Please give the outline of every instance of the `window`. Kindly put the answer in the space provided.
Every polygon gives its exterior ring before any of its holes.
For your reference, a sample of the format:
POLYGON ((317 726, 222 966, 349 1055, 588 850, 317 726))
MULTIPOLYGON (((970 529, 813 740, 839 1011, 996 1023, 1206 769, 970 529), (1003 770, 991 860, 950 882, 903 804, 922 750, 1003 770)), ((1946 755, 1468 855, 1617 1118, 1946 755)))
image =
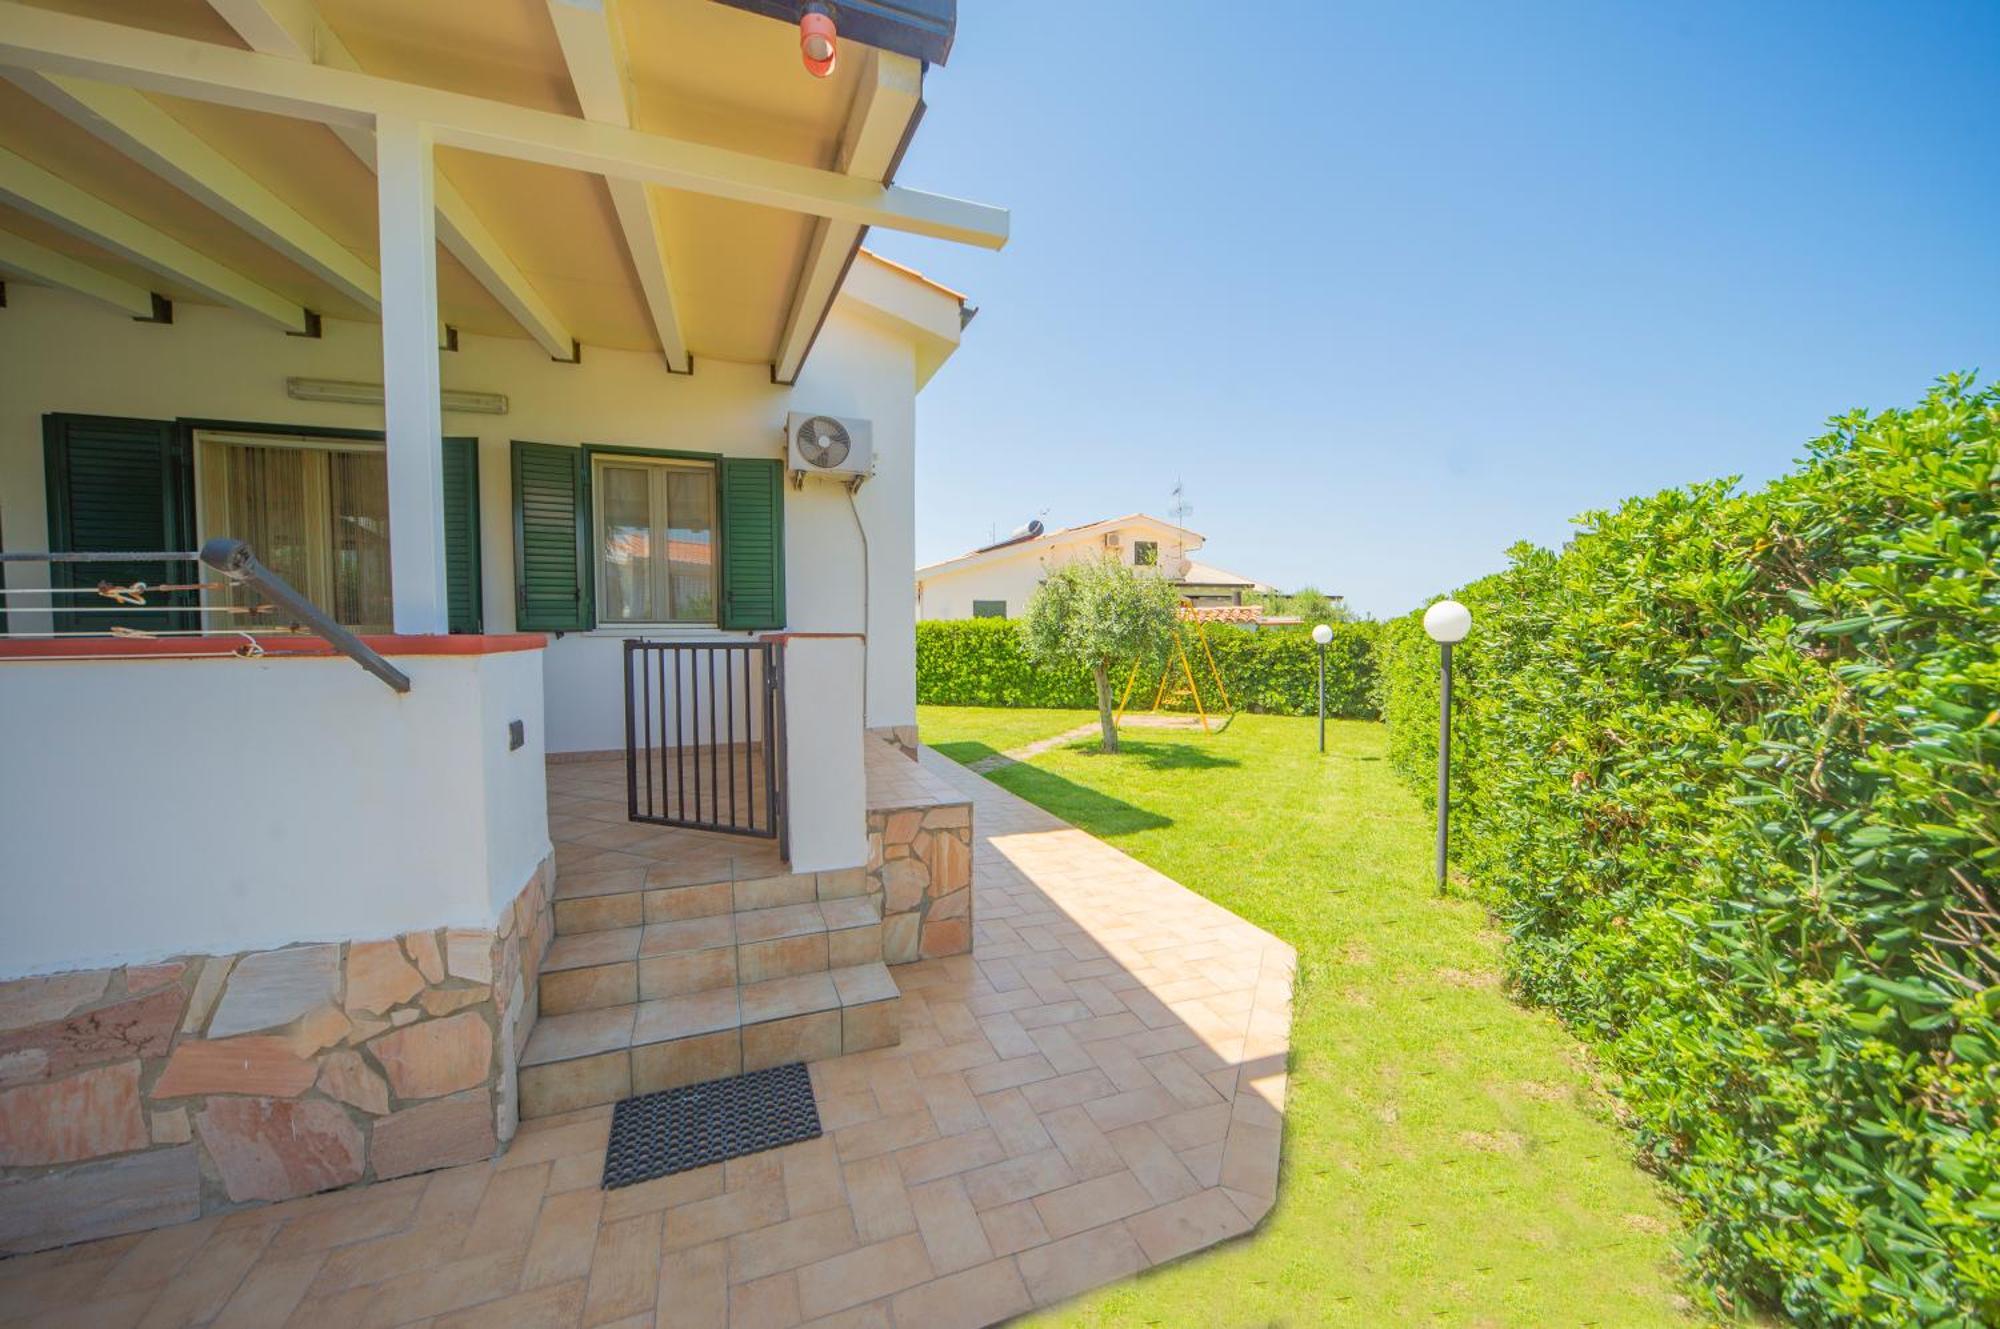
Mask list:
POLYGON ((1007 614, 1006 602, 1002 600, 973 600, 972 616, 976 618, 1005 618, 1007 614))
POLYGON ((1133 561, 1136 566, 1156 566, 1158 562, 1158 544, 1154 541, 1135 541, 1133 545, 1133 561))
MULTIPOLYGON (((386 463, 382 444, 368 440, 213 433, 197 433, 198 528, 201 540, 227 536, 245 541, 263 563, 343 626, 358 630, 388 632, 392 624, 386 463)), ((247 626, 240 616, 215 614, 211 628, 247 626)))
POLYGON ((716 468, 705 462, 614 456, 596 457, 592 481, 597 528, 599 621, 613 623, 712 623, 716 621, 715 532, 716 468))

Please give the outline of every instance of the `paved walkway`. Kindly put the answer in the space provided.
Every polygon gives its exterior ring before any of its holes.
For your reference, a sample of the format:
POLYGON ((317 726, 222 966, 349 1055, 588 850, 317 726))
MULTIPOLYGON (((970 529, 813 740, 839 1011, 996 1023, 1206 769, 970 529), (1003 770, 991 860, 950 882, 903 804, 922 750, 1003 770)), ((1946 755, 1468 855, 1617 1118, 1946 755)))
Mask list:
POLYGON ((926 750, 923 764, 975 801, 976 954, 893 970, 904 992, 902 1046, 812 1065, 825 1134, 819 1140, 616 1191, 598 1190, 609 1108, 527 1123, 504 1158, 0 1263, 0 1324, 93 1326, 430 1326, 826 1326, 927 1329, 983 1325, 1121 1278, 1248 1230, 1271 1208, 1277 1179, 1294 954, 1289 947, 1115 850, 926 750))
MULTIPOLYGON (((977 759, 963 768, 977 775, 984 775, 998 769, 1023 762, 1050 750, 1100 733, 1100 722, 1092 721, 1047 738, 1035 741, 1014 749, 977 759)), ((1118 729, 1143 728, 1193 729, 1200 727, 1199 718, 1192 716, 1142 714, 1126 717, 1118 722, 1118 729)))

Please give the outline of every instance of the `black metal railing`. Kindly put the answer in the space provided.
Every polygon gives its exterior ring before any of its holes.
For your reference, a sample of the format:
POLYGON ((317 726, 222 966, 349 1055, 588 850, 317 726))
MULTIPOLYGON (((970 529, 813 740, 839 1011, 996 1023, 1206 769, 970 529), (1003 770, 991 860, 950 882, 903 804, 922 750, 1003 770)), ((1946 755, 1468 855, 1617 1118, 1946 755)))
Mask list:
POLYGON ((268 654, 265 640, 306 635, 318 637, 401 694, 411 689, 408 677, 265 566, 242 540, 216 539, 197 552, 124 551, 0 553, 0 564, 45 564, 49 570, 46 587, 8 586, 0 589, 0 636, 48 641, 110 639, 157 641, 164 639, 238 639, 236 655, 250 659, 268 654), (205 580, 204 565, 222 580, 205 580), (173 570, 191 565, 192 576, 173 570))
POLYGON ((628 814, 633 821, 768 838, 781 838, 783 806, 782 753, 783 645, 773 642, 670 642, 627 639, 624 654, 628 814))

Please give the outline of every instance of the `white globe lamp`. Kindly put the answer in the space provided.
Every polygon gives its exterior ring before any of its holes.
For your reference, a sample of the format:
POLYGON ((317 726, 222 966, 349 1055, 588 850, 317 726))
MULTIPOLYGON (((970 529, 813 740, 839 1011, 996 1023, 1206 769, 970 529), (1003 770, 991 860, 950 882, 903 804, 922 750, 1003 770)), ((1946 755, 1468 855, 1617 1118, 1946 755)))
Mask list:
POLYGON ((1313 641, 1322 648, 1329 644, 1334 632, 1329 624, 1321 624, 1314 627, 1311 634, 1313 641))
POLYGON ((1470 612, 1463 604, 1446 598, 1427 608, 1422 621, 1424 629, 1433 640, 1448 645, 1463 641, 1469 633, 1472 621, 1470 612))

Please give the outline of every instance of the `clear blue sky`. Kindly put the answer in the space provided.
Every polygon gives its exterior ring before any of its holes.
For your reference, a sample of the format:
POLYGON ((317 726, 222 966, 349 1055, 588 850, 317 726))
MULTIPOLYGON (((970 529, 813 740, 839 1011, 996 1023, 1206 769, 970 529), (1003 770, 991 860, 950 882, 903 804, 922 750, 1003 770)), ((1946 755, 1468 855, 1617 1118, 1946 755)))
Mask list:
POLYGON ((1054 0, 963 0, 955 56, 927 81, 928 114, 899 177, 908 185, 1010 206, 1014 238, 999 255, 875 231, 870 244, 968 292, 981 311, 960 351, 919 399, 918 562, 954 555, 1045 510, 1052 526, 1167 506, 1175 477, 1184 478, 1208 561, 1289 588, 1310 582, 1383 616, 1500 566, 1512 540, 1563 541, 1572 515, 1674 484, 1736 473, 1757 481, 1782 471, 1831 413, 1911 402, 1944 370, 2000 371, 2000 4, 1107 4, 1054 0))

